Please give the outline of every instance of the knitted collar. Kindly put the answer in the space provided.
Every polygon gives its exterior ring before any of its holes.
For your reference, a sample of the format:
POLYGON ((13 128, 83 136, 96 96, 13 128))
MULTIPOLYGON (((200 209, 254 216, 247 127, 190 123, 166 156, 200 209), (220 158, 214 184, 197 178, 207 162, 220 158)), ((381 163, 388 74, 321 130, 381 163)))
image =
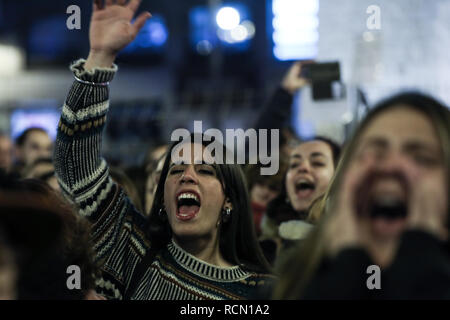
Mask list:
POLYGON ((228 267, 219 267, 208 263, 201 260, 190 254, 184 250, 180 247, 172 240, 167 246, 168 250, 177 263, 187 270, 201 277, 212 281, 223 282, 230 282, 242 280, 250 276, 250 274, 238 266, 228 267))

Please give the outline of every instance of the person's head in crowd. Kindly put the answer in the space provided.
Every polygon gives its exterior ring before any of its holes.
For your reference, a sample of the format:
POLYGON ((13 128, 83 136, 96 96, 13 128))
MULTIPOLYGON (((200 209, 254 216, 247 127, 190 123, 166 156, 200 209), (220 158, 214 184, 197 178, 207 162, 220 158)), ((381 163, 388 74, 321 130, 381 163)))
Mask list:
MULTIPOLYGON (((224 159, 216 159, 206 151, 206 142, 199 144, 184 141, 172 145, 165 160, 150 214, 149 229, 150 241, 155 248, 162 248, 172 239, 184 249, 193 252, 205 246, 210 247, 212 259, 216 265, 223 266, 241 265, 245 269, 255 272, 270 272, 270 267, 264 257, 257 241, 250 209, 249 198, 244 176, 241 167, 236 164, 224 164, 224 159), (184 161, 177 159, 172 160, 172 150, 176 147, 174 154, 181 156, 184 161)), ((193 134, 190 141, 204 141, 208 139, 203 136, 197 137, 193 134)), ((225 153, 225 147, 221 146, 223 151, 222 157, 225 153)))
POLYGON ((280 158, 287 157, 289 157, 294 148, 297 147, 301 140, 296 133, 292 127, 285 127, 281 129, 280 134, 279 149, 280 147, 280 158))
POLYGON ((9 295, 12 299, 65 299, 70 295, 67 291, 64 297, 65 282, 67 278, 65 274, 66 268, 61 258, 60 243, 62 239, 61 235, 62 225, 61 218, 52 207, 41 201, 40 197, 33 193, 26 193, 10 188, 1 190, 0 195, 0 246, 2 250, 6 248, 6 256, 9 267, 14 266, 12 277, 7 284, 9 295))
POLYGON ((280 195, 269 204, 267 213, 269 217, 277 222, 277 224, 290 220, 299 219, 305 219, 308 215, 308 209, 314 200, 324 194, 333 176, 340 157, 340 146, 329 138, 323 137, 316 137, 309 140, 303 141, 292 150, 289 158, 288 167, 280 195))
POLYGON ((132 203, 139 212, 143 212, 142 209, 143 208, 141 199, 138 191, 136 187, 132 181, 125 172, 121 169, 117 167, 110 167, 110 173, 111 177, 116 183, 122 187, 130 199, 132 203))
POLYGON ((13 248, 10 245, 7 240, 3 225, 0 222, 0 300, 13 300, 17 299, 17 288, 18 266, 14 252, 13 248))
POLYGON ((289 201, 296 212, 306 211, 314 200, 325 192, 334 174, 340 151, 340 147, 334 142, 329 139, 321 137, 317 137, 309 141, 302 142, 291 152, 289 160, 289 165, 286 177, 286 190, 289 201))
MULTIPOLYGON (((450 110, 433 98, 419 93, 403 93, 384 100, 370 111, 348 142, 335 176, 325 196, 321 221, 304 245, 303 249, 296 252, 289 264, 281 272, 286 275, 280 282, 275 294, 275 298, 299 298, 305 289, 323 258, 334 256, 343 249, 350 246, 362 246, 368 253, 376 264, 383 269, 389 266, 394 258, 403 233, 409 230, 424 230, 448 246, 450 222, 449 190, 450 172, 450 110)), ((422 253, 416 252, 419 260, 422 253)))
POLYGON ((29 165, 39 158, 48 158, 52 156, 52 142, 50 137, 44 129, 36 127, 32 127, 25 130, 21 135, 16 138, 15 143, 15 154, 18 162, 25 166, 29 165))
POLYGON ((29 165, 24 168, 23 173, 23 177, 27 179, 37 179, 45 182, 52 188, 56 191, 60 193, 60 188, 55 174, 55 170, 53 162, 51 158, 38 158, 29 165))
POLYGON ((46 239, 53 239, 47 241, 52 247, 22 264, 18 285, 19 299, 84 299, 92 295, 95 287, 94 279, 98 273, 98 269, 95 263, 90 234, 90 225, 87 220, 76 214, 72 205, 65 201, 60 194, 56 192, 45 183, 34 179, 4 181, 0 186, 3 201, 0 203, 3 207, 14 208, 3 211, 24 213, 18 215, 6 231, 15 228, 14 234, 19 238, 27 237, 33 243, 42 242, 46 239), (68 266, 78 266, 80 270, 80 290, 69 290, 66 284, 68 276, 67 271, 68 266), (34 215, 37 211, 48 221, 56 220, 60 226, 58 235, 52 235, 52 228, 45 225, 45 221, 39 222, 34 215), (23 218, 25 213, 31 215, 29 220, 23 218))
POLYGON ((164 154, 166 154, 170 146, 169 145, 164 143, 160 143, 155 145, 147 150, 144 161, 146 169, 152 164, 158 161, 162 158, 164 154))
POLYGON ((12 165, 13 159, 13 145, 11 140, 9 136, 0 132, 0 170, 3 170, 7 172, 9 171, 12 165))
POLYGON ((157 185, 158 185, 164 162, 167 153, 163 153, 160 158, 154 161, 147 166, 146 171, 147 176, 145 190, 145 214, 149 214, 152 206, 154 197, 156 190, 157 185))
POLYGON ((260 226, 262 216, 266 210, 268 203, 278 196, 281 192, 284 176, 286 172, 287 166, 286 162, 282 159, 280 159, 280 164, 278 173, 274 175, 261 175, 261 165, 257 164, 253 165, 248 165, 245 171, 252 209, 254 217, 256 230, 258 235, 261 233, 260 226))

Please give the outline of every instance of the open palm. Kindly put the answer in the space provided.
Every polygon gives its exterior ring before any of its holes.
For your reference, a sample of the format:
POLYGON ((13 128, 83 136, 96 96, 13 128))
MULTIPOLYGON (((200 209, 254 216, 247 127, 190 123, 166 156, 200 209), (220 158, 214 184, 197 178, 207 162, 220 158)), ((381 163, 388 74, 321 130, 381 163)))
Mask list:
POLYGON ((136 36, 145 23, 147 19, 151 17, 150 12, 145 12, 141 13, 133 24, 131 22, 140 4, 141 0, 132 0, 128 2, 125 0, 111 1, 113 0, 106 0, 103 8, 99 3, 102 1, 94 1, 94 8, 90 26, 90 46, 92 51, 103 52, 110 54, 116 54, 134 40, 136 36))

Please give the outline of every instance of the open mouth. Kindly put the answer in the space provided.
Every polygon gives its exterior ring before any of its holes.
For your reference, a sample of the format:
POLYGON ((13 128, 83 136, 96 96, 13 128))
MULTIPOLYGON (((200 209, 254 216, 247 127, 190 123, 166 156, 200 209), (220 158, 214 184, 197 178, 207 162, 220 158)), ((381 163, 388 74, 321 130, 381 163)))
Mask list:
POLYGON ((177 195, 176 199, 177 203, 177 210, 176 215, 179 220, 186 221, 195 218, 200 209, 201 203, 199 195, 191 191, 187 191, 185 192, 181 192, 177 195))
POLYGON ((381 175, 375 176, 368 180, 366 185, 362 187, 364 191, 358 196, 359 208, 358 212, 369 217, 371 221, 372 228, 378 235, 385 236, 396 236, 402 231, 405 226, 409 210, 408 205, 408 190, 405 178, 399 174, 381 175))
POLYGON ((304 179, 299 179, 301 180, 298 180, 295 186, 296 193, 298 198, 308 198, 313 195, 313 194, 315 190, 315 184, 312 182, 308 180, 304 179))
POLYGON ((408 208, 405 200, 398 197, 392 196, 384 196, 380 197, 377 197, 371 201, 371 203, 368 208, 368 212, 370 217, 374 219, 379 218, 383 218, 388 220, 403 219, 407 217, 408 212, 408 208))

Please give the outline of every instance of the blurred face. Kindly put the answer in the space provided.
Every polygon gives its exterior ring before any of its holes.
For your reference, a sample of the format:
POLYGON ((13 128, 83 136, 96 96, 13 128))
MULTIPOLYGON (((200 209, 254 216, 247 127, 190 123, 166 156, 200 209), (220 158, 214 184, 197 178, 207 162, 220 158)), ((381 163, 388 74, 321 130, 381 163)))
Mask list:
MULTIPOLYGON (((29 178, 42 179, 42 177, 46 175, 55 171, 54 165, 51 163, 41 163, 34 165, 33 169, 27 174, 25 178, 29 178)), ((60 192, 60 188, 55 175, 51 176, 45 180, 48 185, 53 189, 58 192, 60 192)))
MULTIPOLYGON (((355 155, 355 160, 371 158, 375 160, 375 167, 365 178, 361 184, 362 188, 358 197, 359 202, 355 204, 361 214, 370 218, 370 229, 373 236, 379 239, 397 239, 405 227, 408 214, 412 208, 408 208, 412 195, 411 190, 416 187, 415 183, 422 184, 431 181, 439 191, 448 188, 446 180, 447 174, 442 152, 442 148, 437 134, 428 118, 421 113, 405 106, 399 106, 377 116, 362 134, 355 155), (420 179, 411 183, 407 178, 409 172, 416 172, 420 179)), ((443 207, 447 208, 447 203, 443 207)))
POLYGON ((23 146, 18 150, 18 156, 21 161, 26 165, 33 163, 36 159, 41 158, 51 157, 52 153, 52 143, 50 138, 47 133, 40 131, 33 131, 28 134, 23 146))
POLYGON ((0 168, 7 170, 11 167, 12 163, 12 145, 11 141, 8 137, 2 136, 0 136, 0 168))
POLYGON ((252 188, 250 194, 252 203, 254 203, 264 207, 266 207, 270 201, 274 199, 279 194, 279 190, 278 189, 273 187, 266 184, 255 183, 252 188))
POLYGON ((293 150, 290 157, 289 167, 286 178, 286 188, 290 203, 296 212, 307 210, 314 200, 325 192, 334 173, 334 168, 332 151, 327 143, 320 141, 310 141, 300 145, 293 150))
MULTIPOLYGON (((215 168, 211 165, 205 164, 177 164, 171 163, 165 183, 164 190, 164 201, 169 223, 176 239, 183 242, 183 238, 198 238, 207 239, 213 241, 217 240, 218 227, 218 223, 220 219, 222 210, 226 205, 232 209, 231 204, 226 201, 222 185, 218 178, 215 168)), ((191 146, 191 163, 197 160, 193 148, 193 143, 191 146)))

